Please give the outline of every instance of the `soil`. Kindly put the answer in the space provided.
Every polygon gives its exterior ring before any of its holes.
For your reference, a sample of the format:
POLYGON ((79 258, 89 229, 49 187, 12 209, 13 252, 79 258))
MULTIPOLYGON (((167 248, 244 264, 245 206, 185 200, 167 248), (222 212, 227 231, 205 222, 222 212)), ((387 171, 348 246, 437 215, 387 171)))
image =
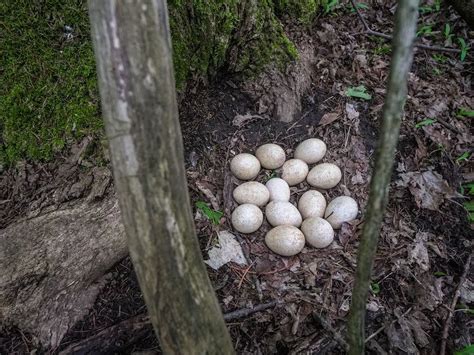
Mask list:
MULTIPOLYGON (((312 85, 303 100, 301 117, 290 123, 279 122, 260 109, 260 100, 227 77, 221 77, 209 85, 191 84, 180 98, 180 117, 185 149, 185 159, 192 205, 199 201, 218 204, 225 215, 217 227, 196 211, 195 222, 204 259, 209 249, 216 244, 216 230, 228 230, 237 236, 250 265, 227 264, 218 270, 207 268, 224 313, 276 300, 280 301, 276 307, 227 324, 238 353, 342 353, 336 334, 344 336, 350 300, 358 242, 361 233, 389 66, 389 54, 376 54, 382 43, 377 39, 354 35, 363 29, 354 14, 342 11, 338 16, 319 18, 314 28, 302 30, 292 24, 287 24, 302 47, 311 43, 317 56, 312 85), (306 248, 296 257, 283 258, 269 252, 262 240, 269 226, 265 221, 261 230, 249 235, 240 235, 232 229, 228 219, 235 204, 231 197, 232 188, 239 182, 227 171, 231 156, 241 152, 254 152, 257 146, 270 142, 281 145, 289 157, 298 143, 310 137, 319 137, 326 142, 329 150, 323 161, 336 163, 343 170, 343 180, 337 187, 324 193, 328 201, 341 194, 353 196, 359 203, 361 213, 356 221, 344 225, 329 248, 320 250, 306 248), (367 87, 373 99, 365 101, 345 96, 345 89, 359 85, 367 87), (214 202, 197 185, 203 186, 215 197, 214 202), (338 115, 334 121, 324 124, 329 114, 338 115)), ((472 148, 472 128, 469 121, 455 116, 460 107, 473 107, 470 66, 453 55, 447 55, 444 63, 435 62, 431 53, 417 50, 413 70, 409 79, 409 92, 391 186, 391 196, 380 238, 367 314, 366 335, 376 334, 367 344, 370 353, 438 353, 445 321, 468 256, 472 249, 472 231, 461 196, 452 194, 469 181, 472 163, 455 159, 472 148), (442 191, 429 190, 423 195, 416 174, 434 170, 446 184, 442 191), (451 127, 438 123, 417 128, 416 123, 434 117, 444 119, 451 127), (424 198, 432 193, 440 198, 439 203, 430 206, 424 198)), ((0 352, 7 353, 56 353, 79 341, 146 311, 131 263, 128 257, 110 271, 110 279, 87 317, 70 330, 58 349, 39 349, 33 337, 16 329, 5 329, 0 337, 0 352)), ((62 195, 66 199, 83 195, 87 188, 71 194, 73 183, 86 180, 91 168, 101 162, 95 153, 100 145, 89 142, 87 158, 75 160, 66 155, 49 164, 24 164, 4 172, 0 181, 1 199, 7 201, 8 208, 0 216, 2 226, 28 214, 33 201, 53 201, 54 191, 70 191, 62 195)), ((468 311, 456 311, 453 316, 448 339, 448 350, 453 351, 472 342, 473 321, 468 311)), ((160 353, 152 328, 148 324, 137 337, 130 334, 131 341, 123 340, 118 353, 160 353)), ((391 6, 376 4, 364 14, 378 31, 391 28, 391 6)), ((468 30, 454 13, 443 10, 436 24, 449 20, 457 34, 468 38, 468 30)), ((304 183, 291 189, 293 203, 308 186, 304 183)), ((263 182, 276 172, 264 171, 256 179, 263 182)), ((461 298, 457 307, 470 310, 469 300, 461 298)), ((421 17, 425 22, 434 20, 434 14, 421 17)), ((466 284, 472 285, 472 271, 466 284)))

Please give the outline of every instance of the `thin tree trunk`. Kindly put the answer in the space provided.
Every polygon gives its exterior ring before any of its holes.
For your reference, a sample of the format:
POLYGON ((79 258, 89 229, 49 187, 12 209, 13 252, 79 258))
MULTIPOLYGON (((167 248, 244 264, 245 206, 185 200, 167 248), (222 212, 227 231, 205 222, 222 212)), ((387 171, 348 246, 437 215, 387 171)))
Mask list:
POLYGON ((178 118, 166 0, 90 0, 89 5, 92 33, 97 62, 101 100, 107 135, 109 139, 115 181, 131 256, 148 309, 150 319, 159 338, 163 352, 169 354, 233 354, 231 341, 202 259, 193 223, 184 169, 182 141, 178 118))
POLYGON ((388 188, 392 171, 395 151, 398 140, 400 124, 406 97, 407 85, 407 77, 411 66, 413 55, 413 44, 415 37, 418 8, 418 0, 399 0, 396 15, 396 22, 395 31, 392 43, 393 51, 388 87, 383 112, 383 121, 371 183, 367 212, 358 254, 357 267, 351 307, 348 324, 348 333, 349 353, 355 355, 364 354, 365 332, 365 321, 366 305, 373 262, 376 251, 382 221, 388 198, 388 188))

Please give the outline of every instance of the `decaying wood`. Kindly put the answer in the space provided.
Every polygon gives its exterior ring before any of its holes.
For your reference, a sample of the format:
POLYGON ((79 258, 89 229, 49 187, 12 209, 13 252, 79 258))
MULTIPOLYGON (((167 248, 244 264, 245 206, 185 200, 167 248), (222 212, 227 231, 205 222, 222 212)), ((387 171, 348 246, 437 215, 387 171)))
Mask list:
POLYGON ((152 323, 160 341, 163 352, 170 354, 226 354, 233 353, 231 341, 202 259, 193 222, 184 168, 183 145, 179 124, 171 52, 171 45, 166 4, 165 0, 101 1, 89 0, 89 6, 93 41, 97 62, 102 108, 114 171, 114 176, 131 256, 152 323))
POLYGON ((385 103, 383 110, 383 118, 381 130, 370 188, 370 193, 364 226, 358 252, 357 266, 348 323, 348 332, 349 354, 356 355, 364 355, 365 337, 365 321, 366 305, 373 264, 383 218, 388 198, 388 188, 392 172, 395 153, 407 90, 407 79, 413 57, 413 44, 415 37, 418 9, 418 0, 400 0, 396 11, 395 32, 392 43, 393 49, 390 72, 385 103))
POLYGON ((66 332, 88 312, 105 280, 103 276, 105 272, 127 255, 126 239, 120 216, 118 200, 112 193, 101 200, 96 202, 85 199, 77 200, 61 206, 59 209, 50 211, 33 218, 20 220, 0 231, 0 323, 14 325, 37 336, 44 346, 57 346, 66 332))

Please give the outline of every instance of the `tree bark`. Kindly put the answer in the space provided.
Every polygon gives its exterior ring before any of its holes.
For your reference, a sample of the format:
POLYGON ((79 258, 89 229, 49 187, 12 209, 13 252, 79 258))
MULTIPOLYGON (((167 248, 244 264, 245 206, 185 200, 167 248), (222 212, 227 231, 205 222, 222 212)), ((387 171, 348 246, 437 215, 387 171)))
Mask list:
POLYGON ((348 324, 348 332, 349 354, 358 355, 364 354, 365 334, 365 322, 366 304, 370 282, 373 262, 375 256, 379 235, 388 197, 388 188, 392 171, 395 151, 398 140, 400 124, 407 92, 407 79, 413 56, 413 45, 415 37, 418 8, 418 0, 400 0, 397 7, 395 31, 392 43, 393 51, 388 87, 383 113, 383 121, 371 183, 368 207, 358 254, 356 275, 348 324))
POLYGON ((182 140, 179 124, 173 70, 167 8, 165 0, 106 0, 102 1, 90 0, 89 5, 93 42, 96 55, 102 107, 106 130, 109 141, 115 181, 131 256, 152 322, 164 352, 170 354, 233 354, 231 341, 202 259, 193 223, 184 168, 182 140))

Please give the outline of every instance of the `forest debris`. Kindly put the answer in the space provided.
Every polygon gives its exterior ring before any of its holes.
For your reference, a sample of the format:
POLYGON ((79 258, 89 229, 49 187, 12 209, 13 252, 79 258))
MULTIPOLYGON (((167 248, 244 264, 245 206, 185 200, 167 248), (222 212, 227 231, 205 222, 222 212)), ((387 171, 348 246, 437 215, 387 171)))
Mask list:
POLYGON ((206 183, 201 181, 196 181, 195 183, 197 188, 208 198, 213 208, 213 209, 217 211, 220 210, 218 201, 216 197, 212 191, 207 187, 206 188, 206 183))
POLYGON ((345 109, 348 119, 351 120, 358 118, 360 114, 355 108, 353 104, 347 103, 346 104, 345 109))
POLYGON ((331 112, 333 113, 325 113, 322 117, 319 122, 319 126, 324 126, 330 124, 339 118, 339 114, 335 112, 331 112))
POLYGON ((246 122, 251 120, 255 118, 262 119, 263 119, 263 117, 259 115, 254 115, 247 113, 248 114, 240 115, 242 114, 237 114, 234 118, 232 122, 233 125, 238 127, 242 127, 246 122))
POLYGON ((416 203, 418 207, 424 208, 436 211, 444 200, 444 199, 457 198, 463 197, 453 189, 449 185, 442 177, 441 175, 431 170, 429 170, 422 173, 420 172, 409 172, 402 174, 400 174, 401 180, 397 181, 398 186, 407 187, 415 198, 416 203))
POLYGON ((420 232, 416 234, 415 241, 415 245, 409 253, 409 261, 412 265, 412 263, 416 263, 420 266, 423 271, 428 271, 430 267, 428 251, 425 243, 428 239, 429 233, 424 232, 420 232))
POLYGON ((213 247, 208 253, 209 259, 204 262, 216 271, 222 266, 231 261, 241 265, 247 264, 245 257, 242 250, 241 246, 233 234, 227 231, 222 231, 218 233, 219 246, 213 247))
POLYGON ((395 311, 397 318, 397 322, 392 322, 388 327, 386 331, 388 339, 392 346, 401 350, 406 353, 411 354, 417 354, 418 352, 409 323, 405 317, 405 314, 398 315, 400 310, 398 307, 395 311), (398 327, 397 328, 396 323, 398 323, 398 327))

